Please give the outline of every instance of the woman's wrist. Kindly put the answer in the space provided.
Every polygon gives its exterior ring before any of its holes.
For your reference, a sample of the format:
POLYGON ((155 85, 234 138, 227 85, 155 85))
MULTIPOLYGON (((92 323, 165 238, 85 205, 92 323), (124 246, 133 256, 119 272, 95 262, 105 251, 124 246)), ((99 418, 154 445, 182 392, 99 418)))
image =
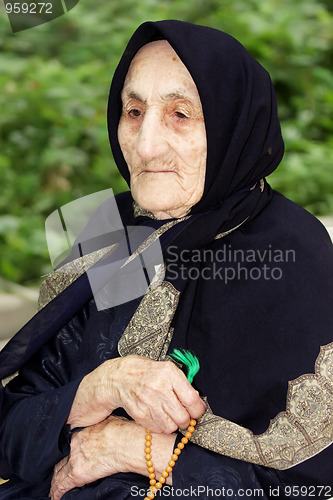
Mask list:
MULTIPOLYGON (((145 429, 133 421, 129 421, 126 436, 126 441, 122 449, 122 453, 121 462, 124 468, 123 472, 134 472, 148 477, 148 468, 146 462, 144 448, 145 450, 146 433, 145 429)), ((151 433, 152 437, 151 454, 156 476, 160 476, 167 465, 173 452, 177 435, 173 434, 151 433)), ((171 474, 167 481, 169 485, 172 484, 171 474)))
POLYGON ((98 423, 104 420, 108 416, 119 406, 115 400, 115 395, 112 389, 113 383, 113 374, 117 373, 117 366, 118 358, 107 361, 88 374, 82 379, 77 391, 66 423, 71 425, 71 427, 84 427, 98 423))
POLYGON ((91 373, 88 373, 81 381, 74 398, 66 423, 72 427, 70 428, 80 427, 84 427, 98 423, 104 420, 111 412, 106 410, 98 401, 98 390, 96 385, 94 384, 91 373))

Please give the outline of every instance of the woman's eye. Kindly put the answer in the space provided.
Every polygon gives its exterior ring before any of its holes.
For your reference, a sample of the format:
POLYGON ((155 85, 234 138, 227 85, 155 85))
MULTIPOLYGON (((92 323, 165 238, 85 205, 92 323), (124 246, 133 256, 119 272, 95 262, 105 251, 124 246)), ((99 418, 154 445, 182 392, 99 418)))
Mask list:
POLYGON ((186 119, 187 117, 185 114, 179 111, 176 111, 175 114, 177 117, 178 118, 182 119, 186 119))
POLYGON ((137 109, 133 109, 128 112, 129 115, 135 118, 140 117, 142 113, 141 112, 141 111, 137 109))

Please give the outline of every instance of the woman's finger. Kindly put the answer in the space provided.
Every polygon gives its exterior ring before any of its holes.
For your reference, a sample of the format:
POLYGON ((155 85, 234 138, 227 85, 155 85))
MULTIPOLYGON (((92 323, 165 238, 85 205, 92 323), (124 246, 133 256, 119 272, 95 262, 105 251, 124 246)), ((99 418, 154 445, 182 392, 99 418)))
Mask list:
POLYGON ((66 469, 67 464, 69 459, 69 455, 55 465, 54 470, 54 471, 51 483, 51 487, 49 495, 51 498, 55 500, 59 495, 58 489, 58 485, 61 480, 61 475, 65 476, 67 474, 66 469))
POLYGON ((205 404, 200 397, 199 392, 194 389, 186 379, 187 385, 186 385, 181 381, 175 379, 174 391, 183 407, 187 410, 191 418, 198 418, 202 416, 206 409, 206 405, 205 404))
POLYGON ((63 495, 68 491, 76 487, 84 486, 85 482, 82 474, 75 472, 74 468, 72 467, 71 460, 68 460, 67 462, 58 472, 54 473, 51 484, 51 488, 50 492, 52 500, 60 500, 63 495))
POLYGON ((54 474, 56 474, 67 464, 69 457, 70 456, 67 456, 64 458, 55 465, 54 470, 54 474))
POLYGON ((153 414, 156 422, 159 425, 160 429, 158 432, 163 432, 169 434, 175 432, 179 428, 186 428, 188 425, 190 420, 190 416, 188 411, 181 403, 174 392, 170 390, 170 393, 165 395, 166 397, 159 402, 158 408, 153 409, 155 410, 153 414))

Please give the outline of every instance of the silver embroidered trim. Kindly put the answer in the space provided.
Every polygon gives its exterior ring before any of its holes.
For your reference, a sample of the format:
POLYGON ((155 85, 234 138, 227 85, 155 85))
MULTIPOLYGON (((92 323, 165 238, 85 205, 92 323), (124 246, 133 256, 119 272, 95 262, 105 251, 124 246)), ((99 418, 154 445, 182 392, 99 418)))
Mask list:
POLYGON ((242 221, 241 223, 227 231, 217 234, 214 238, 214 240, 216 240, 224 237, 233 232, 243 225, 249 218, 248 216, 247 218, 242 221))
POLYGON ((170 326, 178 305, 180 293, 170 282, 162 282, 158 287, 150 290, 146 293, 118 343, 118 351, 121 356, 132 354, 148 357, 155 360, 164 360, 173 334, 173 330, 170 326))
POLYGON ((248 429, 213 414, 210 407, 198 421, 195 431, 192 436, 191 441, 203 447, 224 455, 234 458, 281 470, 290 468, 314 456, 332 444, 333 440, 333 342, 322 347, 316 361, 314 374, 305 374, 290 382, 288 387, 286 410, 278 414, 271 422, 267 430, 262 435, 255 435, 248 429))
POLYGON ((38 311, 44 307, 59 294, 69 286, 98 261, 110 253, 115 249, 116 245, 111 245, 111 246, 98 250, 78 258, 64 265, 50 274, 44 281, 41 286, 38 302, 38 311))

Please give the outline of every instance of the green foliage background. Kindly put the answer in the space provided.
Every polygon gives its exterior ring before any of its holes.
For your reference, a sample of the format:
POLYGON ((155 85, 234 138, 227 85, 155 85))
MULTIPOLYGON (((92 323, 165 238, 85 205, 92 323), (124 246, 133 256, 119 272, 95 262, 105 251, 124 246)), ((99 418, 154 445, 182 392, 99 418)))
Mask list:
POLYGON ((76 198, 110 187, 116 192, 127 188, 116 171, 111 155, 106 130, 106 106, 111 77, 127 41, 137 26, 145 20, 176 19, 212 26, 227 32, 239 39, 270 73, 277 91, 279 110, 286 146, 286 156, 278 171, 270 177, 271 185, 316 215, 333 213, 333 178, 332 174, 333 152, 333 10, 331 0, 196 0, 134 1, 95 0, 90 2, 82 1, 67 14, 47 24, 13 35, 4 9, 0 13, 0 235, 0 276, 21 283, 34 283, 51 269, 44 233, 44 219, 58 207, 76 198))

